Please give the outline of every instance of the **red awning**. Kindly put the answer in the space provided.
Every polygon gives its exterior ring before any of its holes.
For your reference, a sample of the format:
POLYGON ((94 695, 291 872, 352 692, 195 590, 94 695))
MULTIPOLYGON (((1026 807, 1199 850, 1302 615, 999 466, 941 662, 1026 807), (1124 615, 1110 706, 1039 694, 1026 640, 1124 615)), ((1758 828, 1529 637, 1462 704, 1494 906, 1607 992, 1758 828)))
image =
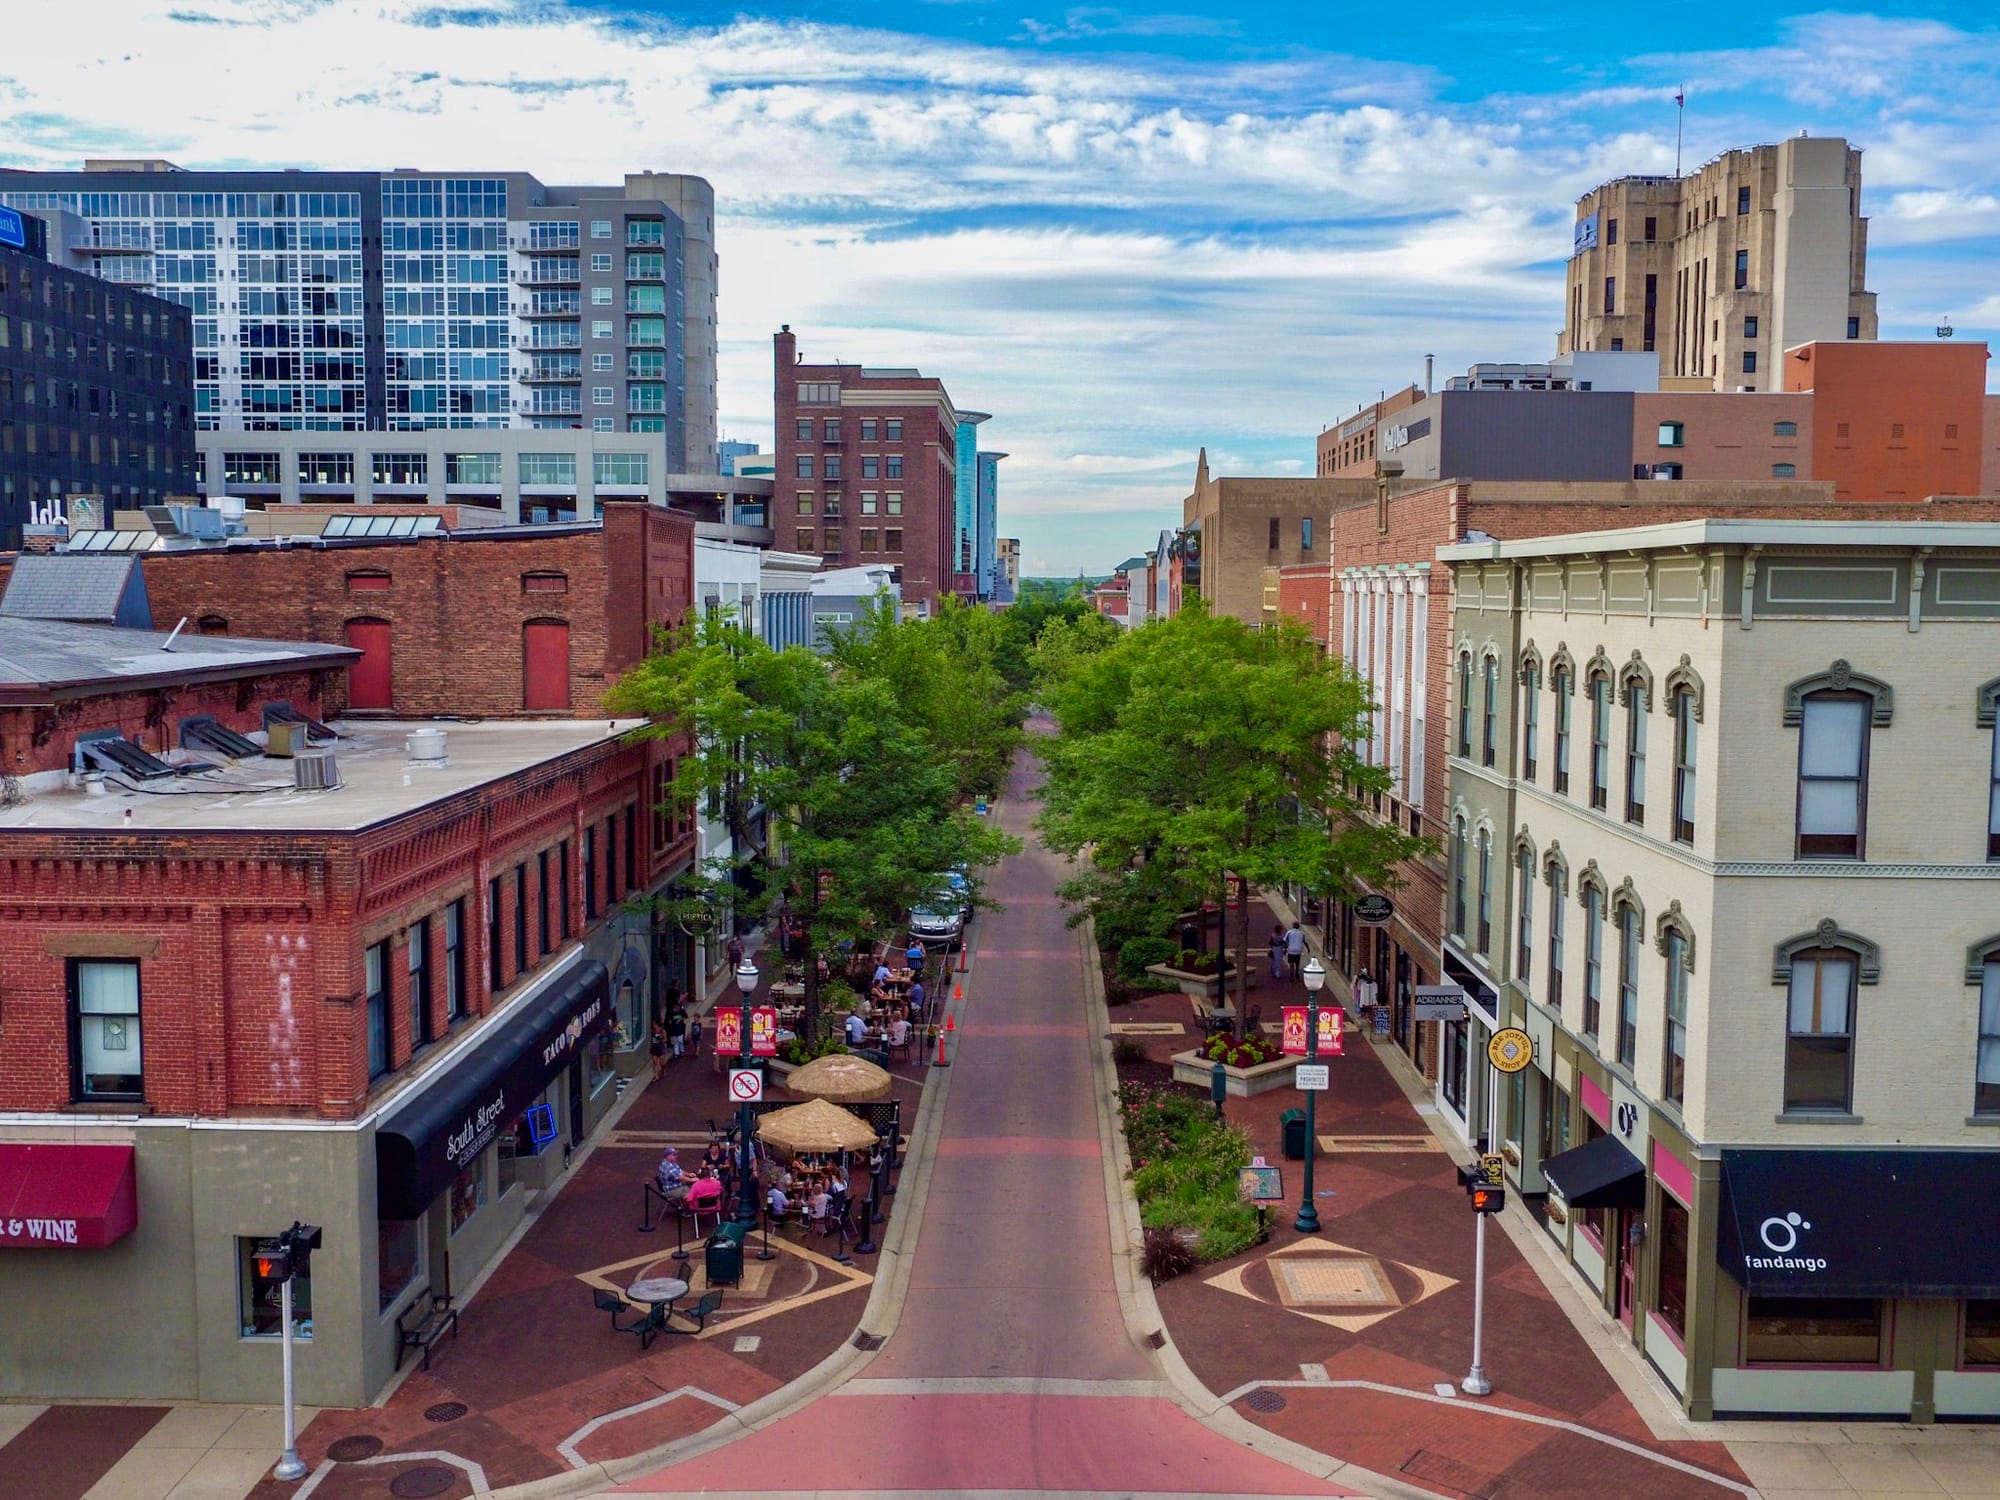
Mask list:
POLYGON ((0 1248, 18 1247, 76 1249, 106 1248, 133 1230, 137 1221, 136 1175, 132 1145, 0 1144, 0 1248))

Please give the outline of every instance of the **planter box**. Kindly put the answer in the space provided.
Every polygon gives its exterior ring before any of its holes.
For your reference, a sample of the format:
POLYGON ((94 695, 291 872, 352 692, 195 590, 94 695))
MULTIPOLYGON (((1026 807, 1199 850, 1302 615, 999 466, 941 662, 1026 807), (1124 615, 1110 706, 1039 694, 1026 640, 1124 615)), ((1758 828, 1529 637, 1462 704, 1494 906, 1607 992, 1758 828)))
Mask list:
MULTIPOLYGON (((1246 1098, 1293 1085, 1293 1070, 1302 1059, 1297 1056, 1286 1056, 1246 1069, 1223 1065, 1227 1093, 1233 1097, 1246 1098)), ((1173 1080, 1207 1089, 1214 1064, 1197 1049, 1172 1055, 1173 1080)))
POLYGON ((1233 967, 1226 966, 1217 974, 1203 974, 1182 970, 1167 963, 1147 965, 1146 972, 1175 986, 1185 995, 1214 1005, 1219 1001, 1224 986, 1233 973, 1233 967))

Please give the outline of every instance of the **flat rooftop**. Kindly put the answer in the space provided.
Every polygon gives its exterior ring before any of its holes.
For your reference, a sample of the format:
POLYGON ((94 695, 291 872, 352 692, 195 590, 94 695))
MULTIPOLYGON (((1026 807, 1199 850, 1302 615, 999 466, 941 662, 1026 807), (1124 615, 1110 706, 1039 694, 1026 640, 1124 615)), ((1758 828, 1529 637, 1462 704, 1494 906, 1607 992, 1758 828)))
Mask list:
POLYGON ((163 758, 173 764, 206 759, 216 768, 138 783, 107 774, 102 794, 69 784, 28 792, 20 804, 0 809, 0 830, 101 835, 140 831, 246 833, 356 833, 460 794, 509 778, 572 753, 617 740, 644 722, 638 719, 458 722, 369 720, 336 721, 345 738, 330 747, 336 756, 341 785, 327 790, 295 791, 291 759, 259 757, 232 762, 210 752, 175 752, 163 758), (417 763, 406 750, 405 737, 419 729, 444 730, 447 760, 441 764, 417 763))

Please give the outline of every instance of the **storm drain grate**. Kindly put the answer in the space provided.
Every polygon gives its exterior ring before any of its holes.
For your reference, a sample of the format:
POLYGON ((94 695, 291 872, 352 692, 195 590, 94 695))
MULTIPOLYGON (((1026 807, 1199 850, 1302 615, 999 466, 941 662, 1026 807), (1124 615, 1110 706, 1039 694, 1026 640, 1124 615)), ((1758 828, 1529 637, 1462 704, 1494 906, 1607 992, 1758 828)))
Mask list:
POLYGON ((1160 1330, 1156 1330, 1147 1336, 1146 1343, 1148 1347, 1156 1350, 1164 1348, 1167 1341, 1164 1332, 1160 1330))
POLYGON ((425 1409, 424 1416, 427 1421, 440 1424, 454 1421, 467 1416, 469 1409, 465 1403, 453 1401, 435 1404, 425 1409))
POLYGON ((1288 1404, 1287 1398, 1279 1392, 1266 1388, 1259 1388, 1249 1393, 1244 1399, 1245 1406, 1258 1413, 1271 1414, 1284 1410, 1288 1404))
POLYGON ((398 1500, 429 1500, 452 1488, 458 1477, 456 1470, 441 1466, 425 1465, 404 1471, 391 1481, 388 1492, 398 1500))
POLYGON ((863 1351, 872 1351, 879 1350, 886 1341, 886 1336, 857 1331, 852 1341, 853 1347, 863 1351))
POLYGON ((326 1458, 338 1462, 354 1462, 374 1457, 384 1449, 384 1443, 381 1438, 371 1435, 351 1435, 332 1441, 326 1451, 326 1458))

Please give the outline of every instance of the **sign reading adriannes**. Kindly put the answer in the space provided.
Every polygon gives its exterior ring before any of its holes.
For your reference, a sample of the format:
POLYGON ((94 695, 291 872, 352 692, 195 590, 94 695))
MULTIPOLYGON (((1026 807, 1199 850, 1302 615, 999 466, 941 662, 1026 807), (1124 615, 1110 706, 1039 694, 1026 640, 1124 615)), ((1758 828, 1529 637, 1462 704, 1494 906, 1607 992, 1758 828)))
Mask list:
POLYGON ((579 959, 541 993, 442 1070, 416 1096, 384 1119, 377 1128, 378 1212, 385 1219, 415 1219, 458 1176, 613 1019, 608 970, 595 959, 579 959))

